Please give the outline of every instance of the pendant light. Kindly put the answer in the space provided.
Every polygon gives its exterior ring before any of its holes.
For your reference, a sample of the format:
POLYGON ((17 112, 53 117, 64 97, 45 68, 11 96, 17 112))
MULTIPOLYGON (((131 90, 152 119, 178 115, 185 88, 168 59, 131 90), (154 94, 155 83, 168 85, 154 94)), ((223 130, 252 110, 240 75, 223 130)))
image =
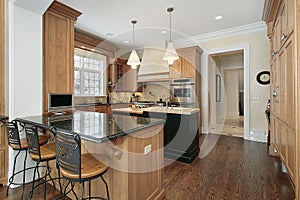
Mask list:
POLYGON ((132 20, 131 22, 133 26, 133 36, 132 49, 131 53, 127 62, 127 64, 131 66, 132 69, 136 69, 139 64, 140 66, 140 60, 137 54, 137 53, 134 48, 135 38, 135 25, 137 22, 136 20, 132 20))
POLYGON ((167 9, 168 14, 169 12, 170 25, 169 30, 170 28, 169 33, 169 42, 167 46, 167 48, 165 54, 163 58, 163 60, 166 60, 170 66, 171 65, 173 64, 175 60, 179 59, 178 55, 176 51, 172 42, 171 33, 172 32, 171 25, 171 12, 175 9, 171 7, 167 9))

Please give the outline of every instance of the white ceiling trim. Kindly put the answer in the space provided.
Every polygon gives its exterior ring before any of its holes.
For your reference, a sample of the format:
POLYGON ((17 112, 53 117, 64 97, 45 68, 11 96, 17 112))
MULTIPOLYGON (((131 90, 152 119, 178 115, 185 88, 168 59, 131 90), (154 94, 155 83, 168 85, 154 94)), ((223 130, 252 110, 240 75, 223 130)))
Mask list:
POLYGON ((176 48, 181 48, 190 46, 199 45, 199 44, 207 41, 220 39, 249 33, 254 32, 265 30, 267 29, 267 26, 264 21, 255 23, 241 26, 214 32, 203 34, 196 36, 191 37, 184 39, 174 41, 174 46, 175 44, 176 48))

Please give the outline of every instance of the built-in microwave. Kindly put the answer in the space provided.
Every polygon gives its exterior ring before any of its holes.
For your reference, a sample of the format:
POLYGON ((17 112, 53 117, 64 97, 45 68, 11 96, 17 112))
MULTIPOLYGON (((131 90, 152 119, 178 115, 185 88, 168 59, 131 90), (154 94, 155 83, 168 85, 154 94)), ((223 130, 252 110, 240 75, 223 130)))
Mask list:
POLYGON ((191 78, 187 79, 177 79, 171 80, 170 86, 172 98, 172 102, 179 103, 195 103, 196 99, 195 90, 195 80, 194 78, 191 78))

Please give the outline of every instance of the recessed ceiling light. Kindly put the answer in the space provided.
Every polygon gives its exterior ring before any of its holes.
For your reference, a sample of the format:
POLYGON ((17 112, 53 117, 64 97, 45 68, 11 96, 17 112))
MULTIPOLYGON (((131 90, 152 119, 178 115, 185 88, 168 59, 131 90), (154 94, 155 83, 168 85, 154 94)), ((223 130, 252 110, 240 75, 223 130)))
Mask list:
POLYGON ((160 32, 163 34, 166 34, 167 32, 168 31, 164 30, 160 32))
POLYGON ((216 15, 215 20, 220 20, 224 17, 220 15, 218 16, 217 17, 216 15))
POLYGON ((127 40, 125 41, 123 42, 127 44, 130 42, 127 40))

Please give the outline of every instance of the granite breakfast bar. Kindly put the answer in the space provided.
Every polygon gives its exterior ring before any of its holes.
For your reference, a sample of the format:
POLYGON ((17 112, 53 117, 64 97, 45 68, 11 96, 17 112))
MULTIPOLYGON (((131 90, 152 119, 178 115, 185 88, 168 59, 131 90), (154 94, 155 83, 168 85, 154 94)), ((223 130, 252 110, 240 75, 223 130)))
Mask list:
MULTIPOLYGON (((110 199, 115 200, 130 200, 163 199, 165 191, 162 184, 164 156, 163 129, 164 120, 120 115, 109 115, 103 113, 76 111, 71 113, 63 115, 44 116, 42 115, 38 116, 24 117, 16 119, 22 123, 29 123, 38 127, 49 130, 54 127, 61 130, 72 133, 78 133, 82 140, 83 151, 91 153, 97 159, 109 166, 109 169, 104 176, 109 186, 110 199)), ((94 180, 91 185, 92 191, 92 196, 105 196, 105 189, 100 180, 94 180)), ((79 184, 76 184, 75 189, 76 193, 81 194, 81 188, 79 184)), ((56 175, 55 164, 54 160, 51 168, 54 176, 56 175)), ((70 198, 75 198, 70 193, 70 198)))

